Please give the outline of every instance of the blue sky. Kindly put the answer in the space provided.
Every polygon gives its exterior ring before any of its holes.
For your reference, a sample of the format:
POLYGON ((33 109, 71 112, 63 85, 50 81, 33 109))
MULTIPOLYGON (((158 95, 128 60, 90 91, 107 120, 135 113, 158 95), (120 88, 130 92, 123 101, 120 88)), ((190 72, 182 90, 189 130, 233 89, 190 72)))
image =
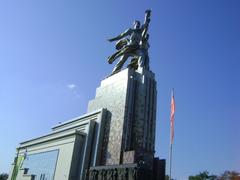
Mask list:
POLYGON ((150 26, 150 68, 155 72, 158 85, 158 93, 156 155, 167 159, 169 146, 169 120, 171 87, 175 88, 176 111, 175 118, 175 132, 173 162, 173 176, 180 180, 204 170, 217 174, 221 173, 225 170, 235 170, 240 171, 240 72, 240 0, 212 0, 130 1, 125 0, 119 1, 80 1, 46 0, 36 1, 24 0, 0 1, 0 143, 0 172, 8 172, 14 157, 15 149, 20 142, 50 132, 50 128, 56 124, 85 113, 88 101, 94 98, 96 88, 105 77, 111 72, 113 65, 108 65, 106 58, 114 52, 114 45, 105 41, 130 27, 135 19, 143 20, 145 9, 152 8, 152 20, 150 26))

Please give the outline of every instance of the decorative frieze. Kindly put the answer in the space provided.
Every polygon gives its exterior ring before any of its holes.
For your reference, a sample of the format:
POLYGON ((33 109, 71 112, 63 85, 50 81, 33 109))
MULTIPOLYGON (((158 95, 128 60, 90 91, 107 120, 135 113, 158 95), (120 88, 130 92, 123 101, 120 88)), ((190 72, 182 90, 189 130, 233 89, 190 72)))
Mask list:
POLYGON ((125 165, 105 166, 103 166, 91 167, 88 172, 85 180, 145 180, 146 178, 150 179, 151 177, 151 170, 137 164, 125 164, 125 165))

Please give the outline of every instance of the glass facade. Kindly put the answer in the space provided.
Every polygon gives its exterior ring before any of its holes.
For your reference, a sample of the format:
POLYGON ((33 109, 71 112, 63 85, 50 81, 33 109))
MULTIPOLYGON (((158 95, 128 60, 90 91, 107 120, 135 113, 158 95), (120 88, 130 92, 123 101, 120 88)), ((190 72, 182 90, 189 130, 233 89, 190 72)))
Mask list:
POLYGON ((59 150, 55 150, 51 151, 45 152, 35 154, 27 155, 23 163, 22 168, 26 168, 28 169, 27 174, 32 175, 36 175, 35 178, 35 180, 53 180, 54 178, 55 170, 58 156, 59 150))

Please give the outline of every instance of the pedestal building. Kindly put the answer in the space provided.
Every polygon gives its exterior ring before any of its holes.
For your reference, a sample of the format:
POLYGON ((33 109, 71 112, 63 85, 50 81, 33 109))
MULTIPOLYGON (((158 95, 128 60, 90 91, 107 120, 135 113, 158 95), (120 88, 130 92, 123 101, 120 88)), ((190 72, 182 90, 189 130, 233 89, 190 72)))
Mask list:
POLYGON ((100 108, 106 108, 109 112, 108 123, 105 130, 104 144, 104 148, 102 156, 102 164, 110 165, 117 164, 135 163, 139 161, 143 161, 148 164, 151 169, 154 154, 155 144, 156 105, 156 82, 154 79, 154 75, 152 72, 143 70, 135 71, 131 69, 126 69, 102 81, 100 86, 97 90, 95 99, 89 102, 88 112, 90 112, 100 108))

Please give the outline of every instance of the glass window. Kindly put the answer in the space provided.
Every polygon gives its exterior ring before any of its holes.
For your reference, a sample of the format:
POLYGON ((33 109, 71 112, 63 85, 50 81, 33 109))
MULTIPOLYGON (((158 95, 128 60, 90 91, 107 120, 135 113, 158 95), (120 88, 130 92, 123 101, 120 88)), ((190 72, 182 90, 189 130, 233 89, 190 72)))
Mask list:
POLYGON ((36 175, 35 180, 53 180, 54 178, 54 176, 58 154, 59 150, 54 150, 52 151, 44 152, 40 153, 27 155, 23 163, 22 168, 28 168, 28 173, 26 174, 32 175, 36 175))

